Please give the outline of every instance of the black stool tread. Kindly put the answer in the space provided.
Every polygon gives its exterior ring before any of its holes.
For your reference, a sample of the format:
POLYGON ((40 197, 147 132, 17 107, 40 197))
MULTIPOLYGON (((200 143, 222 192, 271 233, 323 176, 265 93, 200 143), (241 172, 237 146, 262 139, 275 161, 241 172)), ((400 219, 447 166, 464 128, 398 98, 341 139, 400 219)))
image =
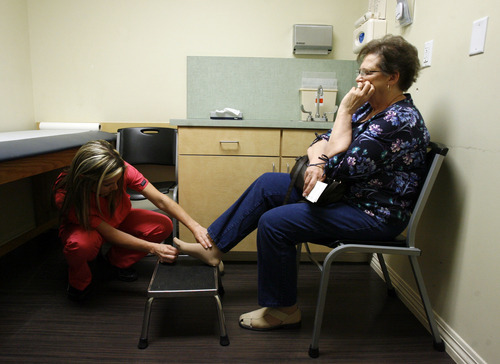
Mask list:
POLYGON ((148 290, 149 296, 164 296, 186 294, 201 294, 205 293, 211 295, 218 290, 218 283, 216 267, 209 266, 198 260, 187 256, 179 256, 176 262, 172 264, 166 264, 158 263, 153 274, 148 290))

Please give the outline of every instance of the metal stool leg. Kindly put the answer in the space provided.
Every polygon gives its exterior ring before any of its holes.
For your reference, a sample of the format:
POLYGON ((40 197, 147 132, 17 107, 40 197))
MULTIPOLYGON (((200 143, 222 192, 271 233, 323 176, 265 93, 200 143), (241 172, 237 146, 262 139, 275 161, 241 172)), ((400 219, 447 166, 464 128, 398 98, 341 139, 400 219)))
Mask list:
POLYGON ((222 297, 224 296, 225 292, 222 282, 222 280, 221 275, 222 275, 220 271, 219 266, 216 267, 217 271, 217 276, 218 290, 218 294, 222 297))
POLYGON ((223 314, 222 304, 220 298, 218 294, 217 293, 214 297, 216 301, 216 303, 218 315, 220 334, 220 345, 224 346, 228 346, 230 344, 226 329, 224 313, 223 314))
POLYGON ((146 303, 143 321, 143 325, 141 335, 138 346, 139 349, 144 349, 148 347, 148 337, 149 325, 151 313, 152 304, 154 300, 154 297, 149 297, 146 303))

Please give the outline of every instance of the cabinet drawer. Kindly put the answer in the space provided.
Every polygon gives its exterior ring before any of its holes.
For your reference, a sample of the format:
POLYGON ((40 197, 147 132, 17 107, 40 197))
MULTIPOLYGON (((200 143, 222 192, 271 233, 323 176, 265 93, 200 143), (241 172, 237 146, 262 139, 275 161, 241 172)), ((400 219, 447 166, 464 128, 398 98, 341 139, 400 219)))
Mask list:
POLYGON ((282 150, 281 155, 288 157, 294 157, 306 154, 307 149, 315 138, 315 133, 321 134, 327 131, 325 130, 312 130, 283 129, 282 146, 282 150))
POLYGON ((179 154, 212 155, 236 155, 259 156, 279 156, 280 138, 280 129, 274 129, 236 128, 226 128, 180 127, 178 131, 179 147, 179 154))

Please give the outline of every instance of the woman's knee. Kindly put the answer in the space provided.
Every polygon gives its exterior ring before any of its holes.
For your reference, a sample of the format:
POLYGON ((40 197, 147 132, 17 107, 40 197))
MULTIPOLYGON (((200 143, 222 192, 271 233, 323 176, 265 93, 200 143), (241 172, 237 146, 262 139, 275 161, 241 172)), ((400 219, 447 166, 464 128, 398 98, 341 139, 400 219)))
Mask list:
POLYGON ((148 221, 155 227, 147 234, 152 237, 153 237, 160 242, 164 240, 172 233, 173 229, 173 223, 171 219, 167 216, 159 213, 157 213, 154 220, 148 221))
POLYGON ((281 185, 283 184, 288 185, 290 181, 290 179, 289 175, 285 173, 267 172, 258 177, 255 182, 261 185, 266 187, 273 186, 281 185))
POLYGON ((269 241, 274 241, 274 244, 280 244, 282 243, 288 246, 304 241, 304 235, 311 235, 311 229, 307 222, 307 217, 308 213, 307 204, 302 203, 279 206, 264 213, 259 220, 258 229, 259 236, 269 241))
POLYGON ((275 208, 270 210, 263 214, 259 220, 257 229, 259 237, 262 238, 258 240, 262 240, 267 242, 274 241, 283 241, 283 238, 287 236, 287 231, 283 223, 282 215, 278 213, 279 208, 275 208))
POLYGON ((68 259, 83 259, 87 261, 93 260, 97 255, 103 243, 103 240, 100 234, 96 230, 88 231, 81 229, 77 229, 62 237, 61 238, 64 245, 63 252, 68 259))
POLYGON ((148 210, 134 209, 131 212, 123 222, 119 228, 124 231, 138 237, 144 238, 146 240, 156 242, 160 242, 166 239, 173 231, 173 224, 171 219, 167 216, 163 214, 148 210))

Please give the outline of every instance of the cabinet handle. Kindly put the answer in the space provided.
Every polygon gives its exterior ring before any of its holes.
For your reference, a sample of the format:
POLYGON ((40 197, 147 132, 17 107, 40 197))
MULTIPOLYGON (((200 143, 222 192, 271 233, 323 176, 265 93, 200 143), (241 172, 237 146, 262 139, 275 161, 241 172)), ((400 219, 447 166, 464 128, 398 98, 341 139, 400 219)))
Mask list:
POLYGON ((291 164, 287 163, 287 173, 290 173, 290 165, 291 164))
POLYGON ((231 143, 235 143, 239 144, 239 141, 237 140, 232 141, 230 140, 220 140, 219 143, 222 144, 231 143))
POLYGON ((275 170, 275 163, 272 163, 272 171, 274 174, 275 170))

